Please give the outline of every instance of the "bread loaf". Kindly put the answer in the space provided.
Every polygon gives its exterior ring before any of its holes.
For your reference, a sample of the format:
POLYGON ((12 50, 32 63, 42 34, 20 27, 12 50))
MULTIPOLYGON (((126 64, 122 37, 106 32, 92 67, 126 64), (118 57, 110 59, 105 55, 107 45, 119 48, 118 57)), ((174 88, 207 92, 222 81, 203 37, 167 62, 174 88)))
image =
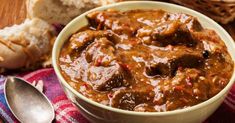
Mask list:
POLYGON ((14 69, 24 67, 28 67, 33 64, 35 64, 45 58, 49 54, 51 47, 50 41, 53 40, 54 36, 54 28, 51 26, 46 22, 40 19, 36 18, 32 19, 33 20, 26 19, 25 22, 19 25, 15 25, 11 27, 7 27, 1 30, 0 31, 0 68, 9 69, 14 69))
POLYGON ((121 1, 119 0, 28 0, 26 1, 26 5, 28 16, 29 18, 33 18, 35 17, 40 18, 50 23, 51 24, 61 24, 65 25, 69 22, 74 18, 83 13, 93 8, 104 5, 117 2, 117 1, 121 1))

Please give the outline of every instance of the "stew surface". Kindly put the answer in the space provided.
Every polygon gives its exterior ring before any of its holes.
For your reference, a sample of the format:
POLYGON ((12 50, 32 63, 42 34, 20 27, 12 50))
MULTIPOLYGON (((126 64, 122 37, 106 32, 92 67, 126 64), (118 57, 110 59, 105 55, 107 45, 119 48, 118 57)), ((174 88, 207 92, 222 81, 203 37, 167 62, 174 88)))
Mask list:
POLYGON ((142 112, 160 112, 180 109, 192 106, 207 100, 215 95, 223 89, 229 81, 234 69, 234 64, 229 54, 225 45, 215 31, 203 28, 195 17, 181 13, 169 13, 162 10, 134 10, 122 12, 114 10, 108 10, 104 11, 99 11, 88 14, 89 25, 81 29, 70 37, 63 47, 58 61, 61 69, 62 74, 69 84, 79 92, 88 98, 99 103, 121 109, 142 112))

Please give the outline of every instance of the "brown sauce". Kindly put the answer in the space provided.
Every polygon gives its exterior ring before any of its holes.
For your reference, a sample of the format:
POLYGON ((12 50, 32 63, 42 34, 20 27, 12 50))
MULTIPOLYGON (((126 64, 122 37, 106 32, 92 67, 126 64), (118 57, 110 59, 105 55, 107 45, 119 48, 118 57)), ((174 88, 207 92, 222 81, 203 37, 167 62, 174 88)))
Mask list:
POLYGON ((174 110, 189 107, 210 99, 224 88, 228 83, 233 72, 234 66, 231 58, 224 43, 215 32, 215 31, 203 28, 195 17, 180 13, 169 13, 162 10, 135 10, 122 12, 114 10, 108 10, 90 13, 87 17, 89 24, 71 36, 62 49, 59 60, 59 64, 63 76, 72 87, 88 98, 99 103, 110 106, 126 110, 145 112, 157 112, 174 110))

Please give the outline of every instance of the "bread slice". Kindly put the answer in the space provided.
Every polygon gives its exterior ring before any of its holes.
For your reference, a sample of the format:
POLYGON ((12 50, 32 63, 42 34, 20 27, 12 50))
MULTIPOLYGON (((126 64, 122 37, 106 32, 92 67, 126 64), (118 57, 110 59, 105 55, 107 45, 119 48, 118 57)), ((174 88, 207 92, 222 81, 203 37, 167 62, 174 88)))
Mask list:
POLYGON ((28 0, 26 1, 26 5, 28 16, 29 18, 33 18, 35 17, 40 18, 50 23, 51 24, 61 24, 65 25, 69 22, 74 18, 79 15, 89 10, 98 6, 104 5, 116 2, 121 0, 28 0))
POLYGON ((46 57, 51 49, 51 45, 50 43, 54 36, 54 28, 51 26, 46 22, 40 19, 35 18, 31 20, 27 19, 22 24, 18 25, 14 25, 11 27, 7 27, 1 30, 0 31, 0 68, 9 69, 14 69, 24 67, 28 67, 33 64, 34 64, 39 61, 46 57))

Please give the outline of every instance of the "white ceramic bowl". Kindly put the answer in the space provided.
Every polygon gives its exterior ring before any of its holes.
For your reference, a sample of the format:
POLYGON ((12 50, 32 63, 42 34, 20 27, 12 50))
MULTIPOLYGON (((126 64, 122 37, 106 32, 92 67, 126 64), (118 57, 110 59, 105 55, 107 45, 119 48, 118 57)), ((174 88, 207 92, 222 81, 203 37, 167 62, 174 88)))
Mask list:
POLYGON ((175 13, 177 12, 186 13, 190 15, 194 16, 198 18, 203 27, 212 29, 216 31, 225 43, 231 56, 234 62, 235 58, 235 45, 233 40, 227 32, 219 25, 211 19, 202 14, 190 9, 180 6, 167 3, 157 2, 144 1, 140 2, 132 1, 134 2, 124 2, 97 8, 89 11, 79 16, 69 23, 62 31, 59 35, 55 43, 53 48, 53 52, 52 56, 53 66, 58 77, 69 99, 70 99, 75 103, 80 110, 83 115, 92 122, 99 123, 198 123, 202 122, 207 118, 217 109, 224 99, 233 84, 235 80, 235 72, 230 81, 226 87, 219 93, 210 99, 204 102, 194 106, 188 108, 177 110, 165 112, 136 112, 123 110, 114 108, 100 104, 96 102, 92 101, 81 94, 71 87, 62 76, 58 64, 58 58, 62 47, 65 41, 73 34, 83 27, 88 23, 85 17, 88 13, 99 10, 105 10, 109 8, 113 8, 121 11, 137 9, 163 9, 163 10, 175 13))

